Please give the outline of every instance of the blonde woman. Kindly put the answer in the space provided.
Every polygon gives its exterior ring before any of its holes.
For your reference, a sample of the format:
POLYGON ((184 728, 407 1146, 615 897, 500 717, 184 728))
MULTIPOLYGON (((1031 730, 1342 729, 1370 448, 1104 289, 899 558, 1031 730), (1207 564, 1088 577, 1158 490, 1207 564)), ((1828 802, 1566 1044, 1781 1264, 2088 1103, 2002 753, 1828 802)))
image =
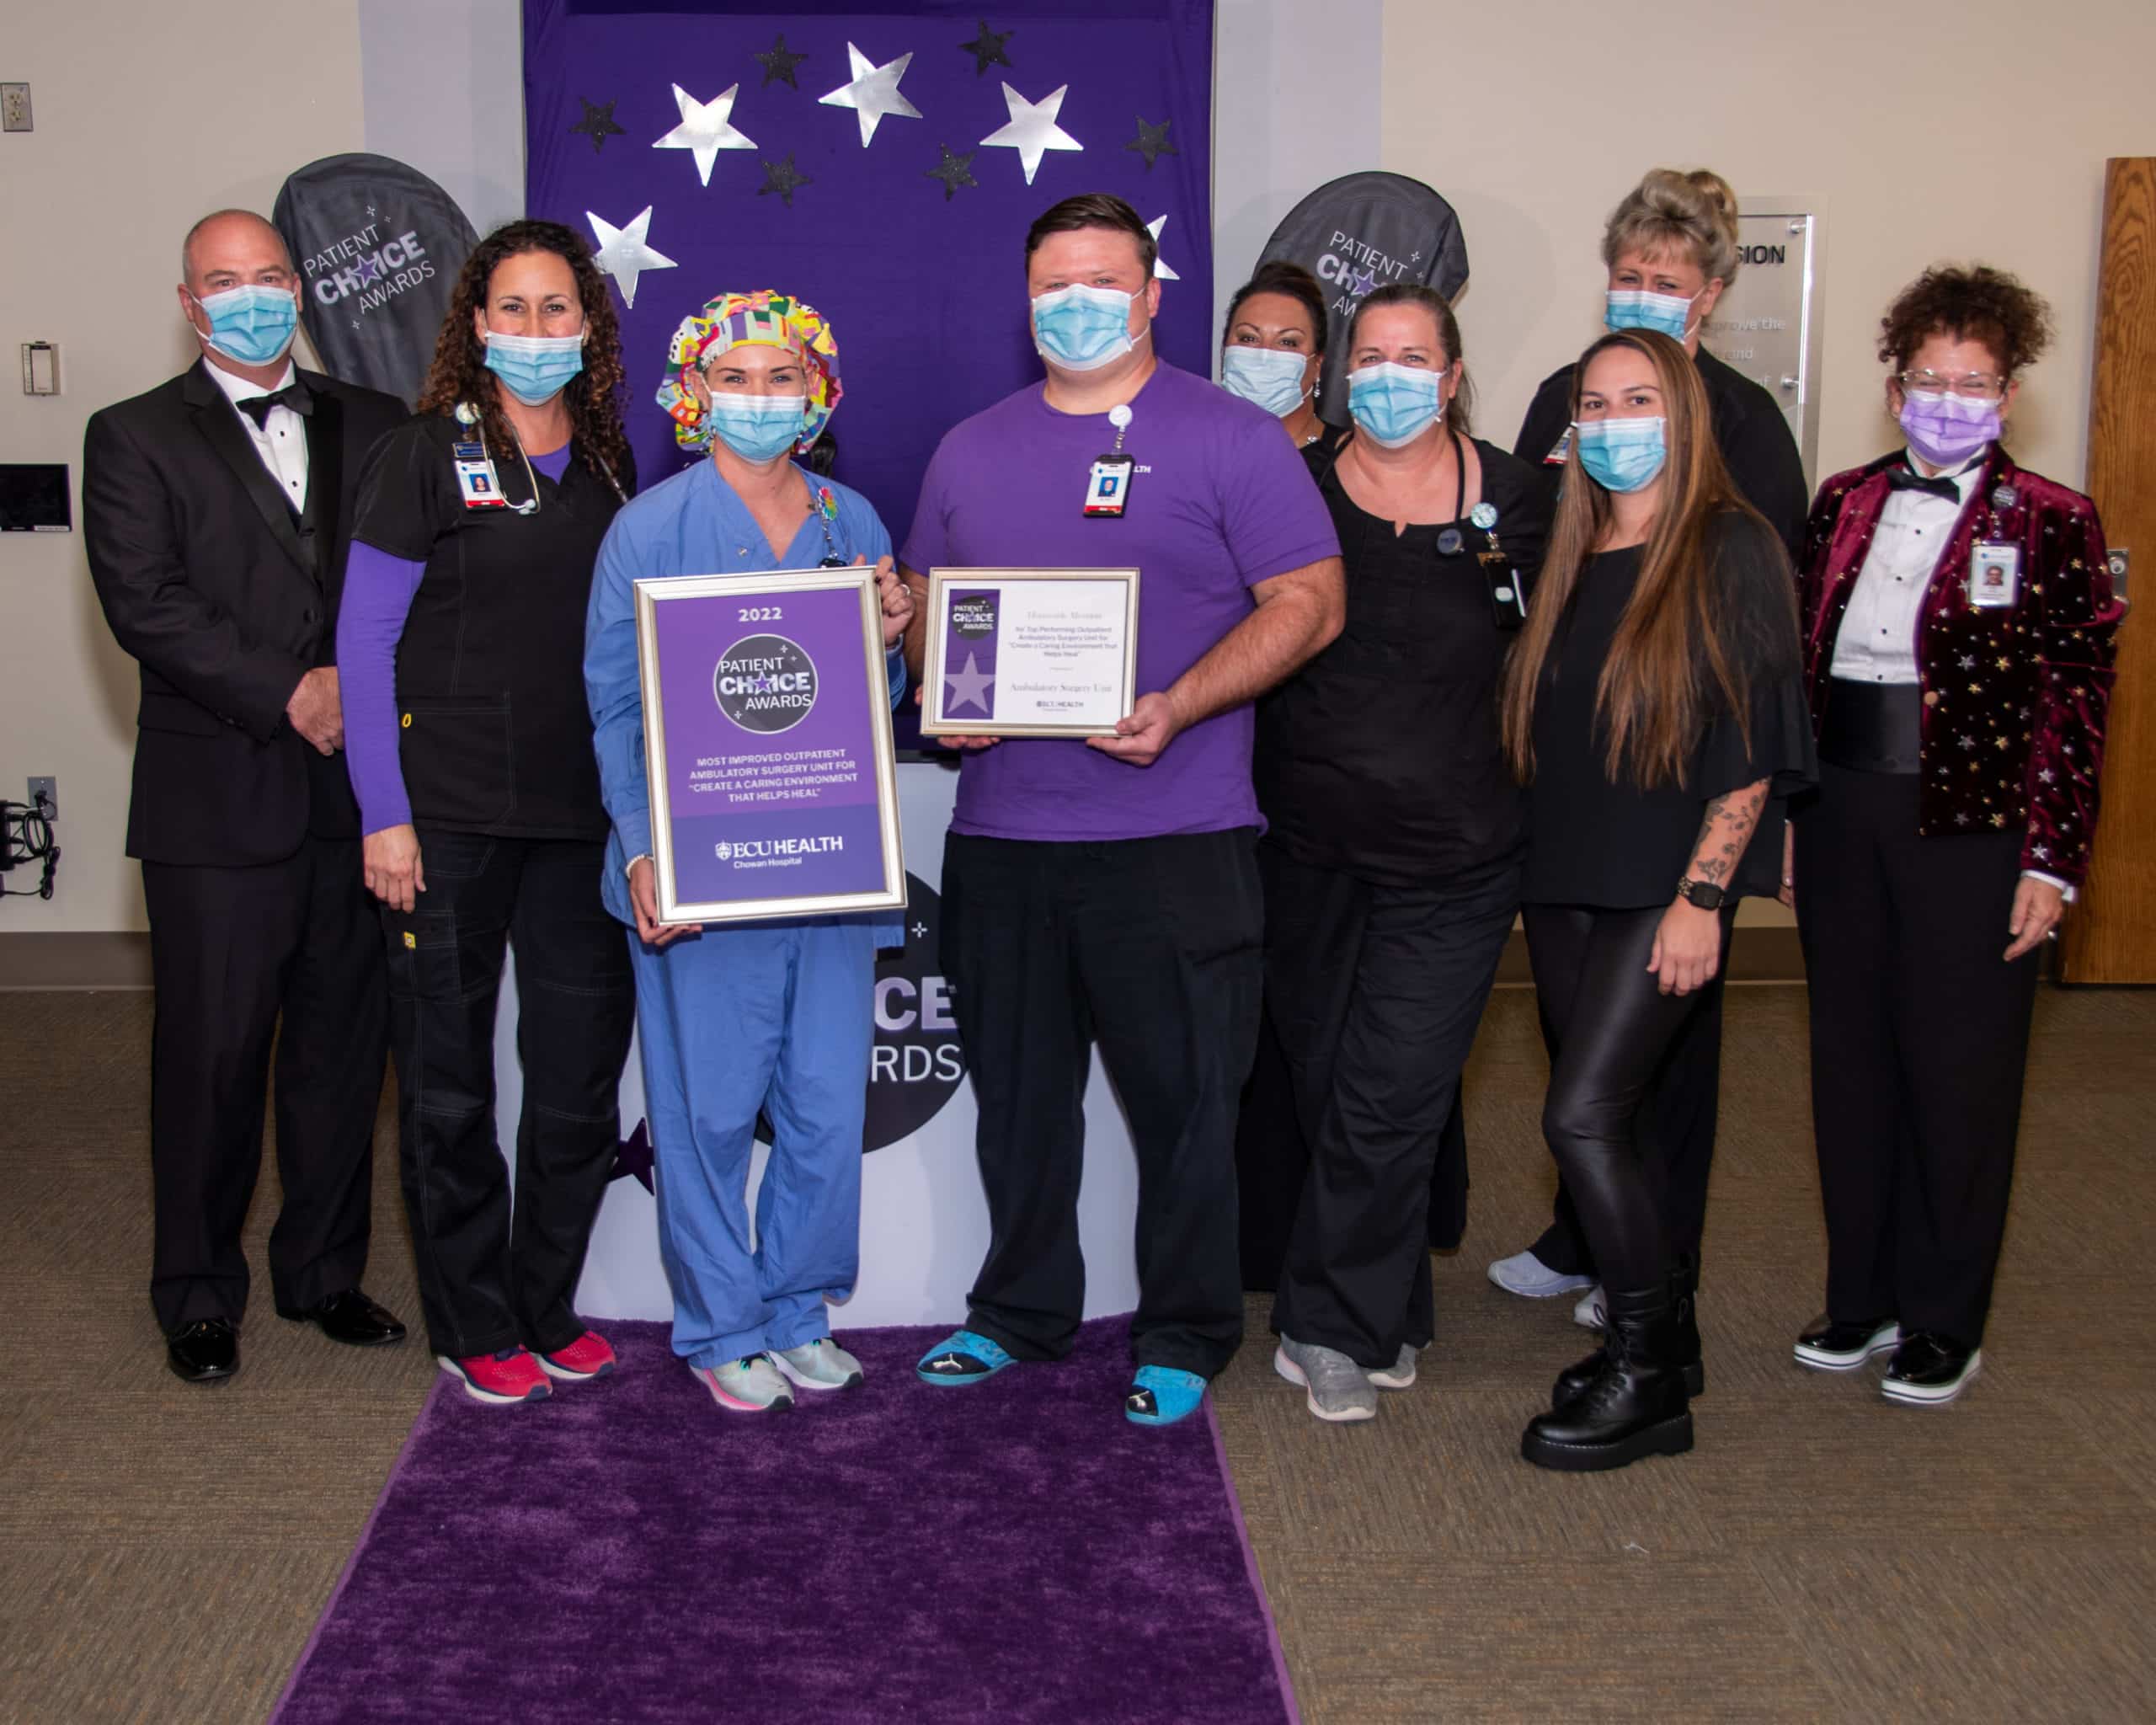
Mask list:
POLYGON ((1607 1346, 1558 1379, 1551 1409, 1527 1428, 1522 1453, 1537 1465, 1565 1471, 1595 1471, 1692 1446, 1689 1399, 1700 1370, 1689 1293, 1673 1284, 1671 1236, 1660 1198, 1668 1167, 1654 1145, 1636 1146, 1635 1128, 1649 1081, 1699 1009, 1701 991, 1718 975, 1737 898, 1779 889, 1782 820, 1776 799, 1813 777, 1811 726, 1803 702, 1792 585, 1786 554, 1769 526, 1737 496, 1713 442, 1700 375, 1670 336, 1635 328, 1604 336, 1582 355, 1572 411, 1578 468, 1563 490, 1523 637, 1508 665, 1501 713, 1506 753, 1529 788, 1529 841, 1522 896, 1531 964, 1552 1060, 1543 1124, 1608 1290, 1607 1346))

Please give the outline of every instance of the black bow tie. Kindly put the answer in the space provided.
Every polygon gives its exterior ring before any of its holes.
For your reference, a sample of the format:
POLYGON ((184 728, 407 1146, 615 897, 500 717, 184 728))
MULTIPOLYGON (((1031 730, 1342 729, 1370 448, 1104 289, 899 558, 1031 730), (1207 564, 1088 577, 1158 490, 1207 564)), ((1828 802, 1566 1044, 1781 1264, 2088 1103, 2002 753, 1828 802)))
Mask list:
POLYGON ((303 382, 295 382, 273 393, 238 399, 235 405, 260 428, 266 429, 267 416, 274 407, 283 406, 303 416, 312 414, 312 395, 303 382))
POLYGON ((1891 491, 1916 490, 1929 494, 1960 507, 1961 500, 1961 493, 1954 478, 1945 474, 1928 477, 1919 473, 1905 464, 1902 467, 1888 469, 1886 476, 1891 491))

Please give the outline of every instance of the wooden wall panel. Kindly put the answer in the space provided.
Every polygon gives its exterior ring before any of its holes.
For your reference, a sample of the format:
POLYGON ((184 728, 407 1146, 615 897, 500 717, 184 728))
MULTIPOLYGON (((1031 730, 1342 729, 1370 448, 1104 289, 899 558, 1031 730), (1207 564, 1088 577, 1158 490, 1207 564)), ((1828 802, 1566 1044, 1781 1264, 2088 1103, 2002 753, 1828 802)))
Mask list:
POLYGON ((2098 830, 2089 879, 2062 934, 2058 976, 2073 983, 2156 983, 2156 157, 2114 158, 2108 163, 2094 371, 2087 488, 2099 508, 2109 543, 2132 552, 2128 591, 2135 607, 2121 632, 2117 681, 2110 710, 2098 830))

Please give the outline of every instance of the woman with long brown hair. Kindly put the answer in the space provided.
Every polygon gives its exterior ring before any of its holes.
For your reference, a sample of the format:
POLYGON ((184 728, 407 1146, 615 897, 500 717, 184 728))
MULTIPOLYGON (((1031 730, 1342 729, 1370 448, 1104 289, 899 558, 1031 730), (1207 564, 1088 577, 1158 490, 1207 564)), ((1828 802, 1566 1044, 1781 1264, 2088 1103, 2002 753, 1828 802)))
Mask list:
POLYGON ((600 540, 635 483, 617 397, 623 377, 615 314, 585 243, 559 224, 520 220, 489 234, 464 264, 415 418, 375 446, 361 489, 339 635, 350 770, 361 811, 366 884, 380 899, 390 972, 402 1171, 430 1343, 443 1364, 478 1401, 515 1404, 613 1370, 612 1349, 573 1311, 572 1300, 619 1136, 617 1087, 634 1020, 630 963, 600 891, 608 830, 581 676, 585 612, 600 540), (494 1125, 494 1027, 507 943, 515 940, 525 1099, 517 1132, 514 1202, 494 1125))
POLYGON ((1506 752, 1529 788, 1529 841, 1523 896, 1531 964, 1553 1056, 1543 1125, 1605 1279, 1609 1320, 1605 1347, 1558 1379, 1551 1410, 1531 1422, 1522 1440, 1526 1460, 1561 1471, 1595 1471, 1692 1446, 1689 1397, 1701 1383, 1698 1332, 1689 1297, 1674 1297, 1659 1167, 1634 1146, 1633 1119, 1652 1076, 1717 972, 1738 897, 1778 890, 1781 816, 1777 798, 1812 777, 1812 741, 1800 676, 1792 585, 1785 553, 1773 529, 1736 494, 1714 442, 1700 377, 1678 343, 1659 333, 1629 328, 1588 347, 1575 371, 1572 473, 1560 499, 1548 553, 1502 697, 1506 752))

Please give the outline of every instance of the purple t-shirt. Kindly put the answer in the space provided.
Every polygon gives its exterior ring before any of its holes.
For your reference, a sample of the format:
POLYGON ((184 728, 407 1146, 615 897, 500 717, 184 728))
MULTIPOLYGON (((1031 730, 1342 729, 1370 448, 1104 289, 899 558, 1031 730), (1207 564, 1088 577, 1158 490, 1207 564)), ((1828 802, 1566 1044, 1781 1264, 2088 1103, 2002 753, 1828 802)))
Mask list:
MULTIPOLYGON (((1043 384, 1029 387, 961 423, 945 436, 930 465, 901 562, 922 575, 935 567, 1139 567, 1138 693, 1165 690, 1254 609, 1249 587, 1339 553, 1330 513, 1277 418, 1200 378, 1161 363, 1133 400, 1123 451, 1134 458, 1127 514, 1117 520, 1085 519, 1081 510, 1090 467, 1115 441, 1107 414, 1065 414, 1045 403, 1043 384)), ((1254 710, 1246 702, 1182 731, 1150 767, 1134 767, 1073 740, 1011 739, 965 757, 952 830, 966 835, 1039 841, 1103 841, 1218 830, 1261 823, 1250 777, 1254 710)))

